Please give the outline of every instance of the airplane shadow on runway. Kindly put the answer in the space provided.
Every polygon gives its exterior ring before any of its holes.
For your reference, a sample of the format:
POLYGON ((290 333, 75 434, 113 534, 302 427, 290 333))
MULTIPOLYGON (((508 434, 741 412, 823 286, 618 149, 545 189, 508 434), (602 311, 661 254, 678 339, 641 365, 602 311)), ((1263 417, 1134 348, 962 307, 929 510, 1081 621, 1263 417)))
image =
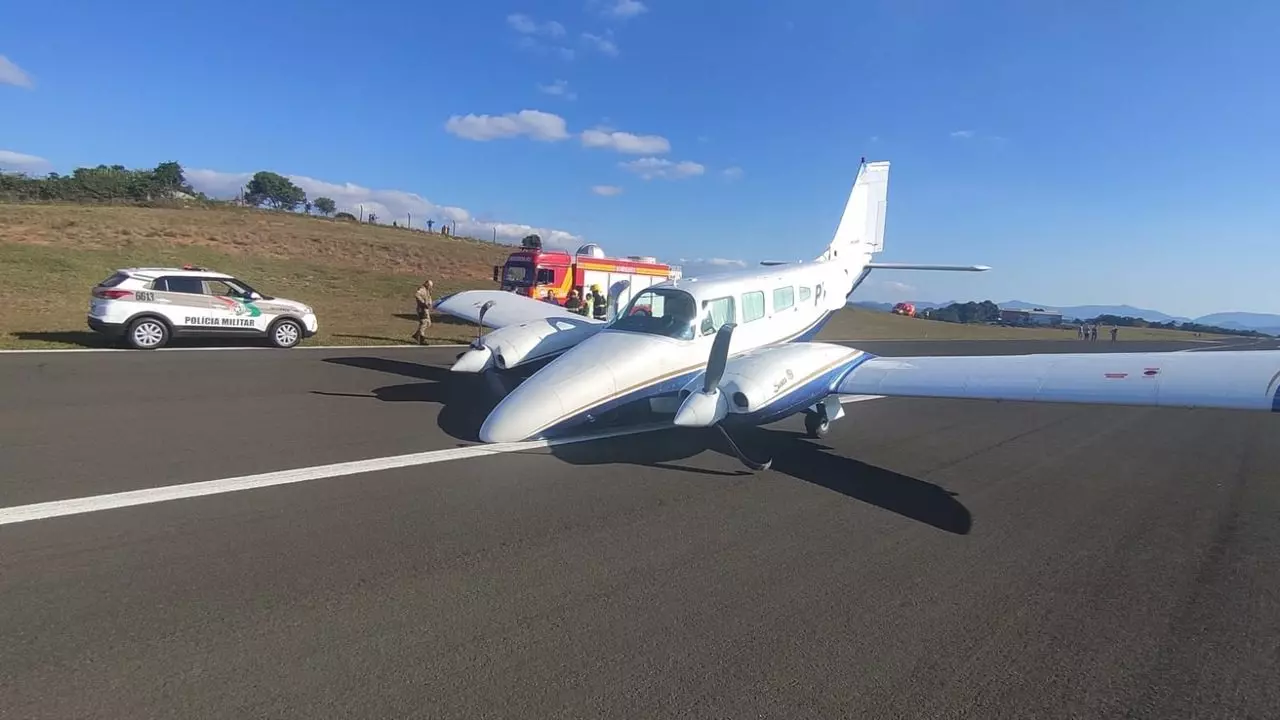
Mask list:
MULTIPOLYGON (((772 470, 951 533, 965 535, 971 531, 971 512, 956 498, 956 494, 937 485, 841 455, 831 447, 810 439, 800 432, 768 426, 734 433, 734 441, 757 458, 772 456, 772 470)), ((687 429, 683 428, 553 447, 550 452, 557 458, 574 465, 602 465, 623 463, 721 475, 751 475, 746 469, 733 472, 712 471, 675 464, 709 450, 737 460, 733 452, 714 429, 687 429)))
MULTIPOLYGON (((735 441, 754 457, 772 456, 772 470, 884 509, 950 533, 969 534, 972 521, 970 511, 950 492, 940 486, 840 455, 835 450, 798 432, 772 427, 735 431, 735 441)), ((486 416, 510 388, 494 386, 480 376, 459 376, 442 367, 375 357, 329 357, 322 361, 425 381, 377 387, 367 394, 312 391, 319 396, 366 397, 388 402, 424 402, 440 404, 438 427, 456 439, 478 443, 478 431, 486 416)), ((695 467, 683 463, 709 450, 737 460, 716 430, 681 428, 551 447, 552 456, 574 465, 630 464, 702 474, 734 477, 752 474, 744 469, 731 471, 695 467)))
POLYGON ((500 382, 494 377, 456 374, 443 367, 376 357, 338 357, 324 359, 325 362, 405 377, 420 379, 425 382, 404 383, 377 387, 366 394, 312 391, 312 394, 334 397, 366 397, 388 402, 425 402, 441 405, 437 421, 442 431, 456 439, 469 442, 479 442, 478 432, 485 418, 509 388, 490 386, 487 382, 500 382))

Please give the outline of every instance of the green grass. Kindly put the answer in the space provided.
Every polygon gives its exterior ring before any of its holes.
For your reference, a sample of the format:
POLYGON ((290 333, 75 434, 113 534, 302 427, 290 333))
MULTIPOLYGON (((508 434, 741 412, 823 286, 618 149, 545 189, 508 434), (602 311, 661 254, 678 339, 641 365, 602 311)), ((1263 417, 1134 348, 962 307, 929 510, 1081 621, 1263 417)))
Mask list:
MULTIPOLYGON (((513 247, 404 229, 356 224, 293 214, 234 208, 221 209, 37 204, 0 204, 0 348, 62 348, 106 345, 85 323, 90 289, 117 268, 133 266, 175 266, 192 262, 236 275, 268 294, 312 304, 320 320, 320 333, 305 344, 405 344, 416 327, 413 292, 425 277, 433 278, 437 297, 463 289, 494 287, 490 268, 504 260, 513 247)), ((826 340, 940 339, 1071 339, 1075 331, 961 325, 909 318, 852 307, 836 315, 818 338, 826 340)), ((474 326, 437 314, 429 339, 438 343, 464 342, 474 336, 474 326)), ((1176 331, 1121 328, 1120 340, 1192 338, 1190 334, 1176 331)))

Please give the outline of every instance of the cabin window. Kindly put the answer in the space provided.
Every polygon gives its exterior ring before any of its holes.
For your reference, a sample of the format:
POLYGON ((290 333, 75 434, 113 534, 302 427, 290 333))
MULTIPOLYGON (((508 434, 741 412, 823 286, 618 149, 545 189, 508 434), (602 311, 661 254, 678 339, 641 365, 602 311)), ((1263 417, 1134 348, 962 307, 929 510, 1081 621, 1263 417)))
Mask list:
POLYGON ((795 298, 794 287, 788 286, 775 289, 773 292, 773 308, 774 312, 779 312, 791 308, 795 302, 795 298))
POLYGON ((554 269, 548 268, 539 268, 537 271, 536 280, 536 284, 541 285, 554 283, 554 279, 555 273, 554 269))
POLYGON ((799 294, 799 298, 801 302, 807 301, 810 298, 811 294, 810 288, 801 286, 799 294))
POLYGON ((701 335, 707 335, 715 333, 724 325, 735 321, 735 305, 733 297, 725 297, 703 302, 703 308, 708 311, 703 320, 701 328, 701 335))
POLYGON ((756 291, 743 294, 743 324, 747 323, 765 316, 765 298, 763 291, 756 291))

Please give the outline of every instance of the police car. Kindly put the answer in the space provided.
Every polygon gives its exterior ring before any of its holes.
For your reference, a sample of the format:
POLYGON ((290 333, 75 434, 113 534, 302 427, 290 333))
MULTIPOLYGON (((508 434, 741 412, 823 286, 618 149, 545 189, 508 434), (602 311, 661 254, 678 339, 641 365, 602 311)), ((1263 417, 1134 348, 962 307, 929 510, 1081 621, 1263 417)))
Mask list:
POLYGON ((87 319, 90 329, 111 337, 122 338, 134 349, 153 349, 164 347, 172 337, 245 337, 266 338, 277 348, 291 348, 317 331, 318 323, 312 308, 300 302, 263 295, 236 277, 187 264, 181 268, 121 268, 93 288, 87 319))

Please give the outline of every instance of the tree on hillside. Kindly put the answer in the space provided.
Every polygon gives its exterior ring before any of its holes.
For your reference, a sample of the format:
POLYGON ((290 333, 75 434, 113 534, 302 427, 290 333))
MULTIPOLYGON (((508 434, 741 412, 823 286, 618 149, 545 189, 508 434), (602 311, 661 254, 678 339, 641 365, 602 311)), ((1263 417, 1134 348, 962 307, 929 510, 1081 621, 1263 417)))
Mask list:
POLYGON ((244 199, 246 203, 256 207, 266 203, 276 209, 282 209, 293 210, 306 200, 306 193, 291 181, 283 176, 270 171, 258 171, 245 187, 244 199))
POLYGON ((980 302, 953 303, 945 307, 926 310, 923 316, 929 319, 955 323, 978 323, 991 322, 999 319, 1000 315, 998 306, 989 300, 980 302))
POLYGON ((353 222, 359 222, 355 215, 351 213, 347 212, 340 212, 335 215, 335 219, 338 220, 353 222))
POLYGON ((326 216, 333 214, 336 210, 336 202, 330 198, 321 196, 315 199, 314 202, 314 207, 321 213, 326 216))
POLYGON ((195 195, 195 191, 186 180, 183 169, 178 162, 171 161, 158 164, 151 172, 155 188, 164 195, 171 196, 177 193, 184 193, 190 195, 195 195))

